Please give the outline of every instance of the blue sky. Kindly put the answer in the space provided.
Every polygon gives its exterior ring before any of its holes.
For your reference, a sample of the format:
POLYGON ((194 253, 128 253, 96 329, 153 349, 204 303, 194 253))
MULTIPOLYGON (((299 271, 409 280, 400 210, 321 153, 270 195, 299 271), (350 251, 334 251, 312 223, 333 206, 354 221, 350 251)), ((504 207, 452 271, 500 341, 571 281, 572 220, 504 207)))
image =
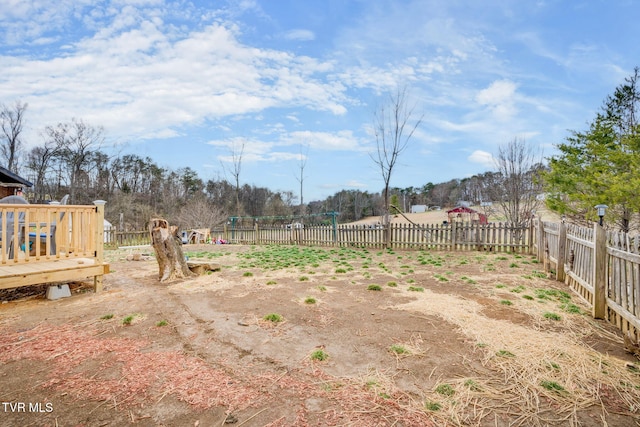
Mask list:
POLYGON ((150 156, 160 165, 175 169, 189 165, 204 179, 231 178, 231 153, 244 146, 239 182, 299 193, 300 165, 304 164, 304 202, 322 199, 344 188, 378 192, 384 184, 372 159, 374 114, 398 86, 407 87, 415 113, 425 117, 391 177, 392 187, 422 186, 493 170, 492 153, 514 138, 522 138, 548 157, 572 130, 584 130, 604 100, 640 63, 640 35, 637 28, 638 6, 634 1, 564 1, 300 0, 176 1, 150 0, 0 0, 0 102, 11 106, 17 99, 29 104, 24 135, 27 148, 41 143, 43 127, 76 118, 105 129, 109 152, 150 156))

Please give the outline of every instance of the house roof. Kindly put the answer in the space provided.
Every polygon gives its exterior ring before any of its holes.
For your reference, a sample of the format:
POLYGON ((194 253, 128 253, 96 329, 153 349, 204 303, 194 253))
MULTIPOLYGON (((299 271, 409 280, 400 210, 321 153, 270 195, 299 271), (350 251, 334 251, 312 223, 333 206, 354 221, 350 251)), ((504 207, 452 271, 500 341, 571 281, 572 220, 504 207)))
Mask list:
POLYGON ((32 187, 33 183, 21 177, 5 168, 0 165, 0 186, 21 186, 32 187))
POLYGON ((478 213, 478 212, 470 208, 463 206, 459 206, 455 208, 447 211, 448 214, 455 213, 478 213))

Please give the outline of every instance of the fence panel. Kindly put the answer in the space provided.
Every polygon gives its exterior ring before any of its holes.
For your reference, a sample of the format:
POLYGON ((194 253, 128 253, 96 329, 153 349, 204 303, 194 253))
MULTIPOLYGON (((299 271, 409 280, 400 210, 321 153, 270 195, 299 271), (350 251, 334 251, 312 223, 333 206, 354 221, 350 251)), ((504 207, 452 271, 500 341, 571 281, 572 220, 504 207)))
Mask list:
POLYGON ((543 222, 543 245, 545 254, 547 270, 551 269, 557 272, 559 255, 559 223, 543 222))
POLYGON ((631 240, 627 233, 613 232, 608 235, 607 255, 609 264, 608 297, 607 304, 609 309, 608 314, 609 320, 625 333, 635 335, 640 328, 640 256, 637 252, 636 239, 631 240))
POLYGON ((565 271, 566 275, 565 282, 569 286, 590 305, 593 305, 594 284, 594 273, 593 266, 595 262, 595 250, 593 229, 578 226, 572 224, 568 224, 566 238, 567 238, 566 251, 567 251, 565 271))
POLYGON ((132 246, 151 245, 151 237, 149 231, 132 231, 122 232, 111 229, 106 229, 104 232, 104 241, 105 247, 112 248, 127 246, 132 246))
POLYGON ((337 225, 337 244, 340 246, 364 247, 373 248, 384 248, 385 232, 386 231, 383 227, 353 224, 351 225, 337 225))

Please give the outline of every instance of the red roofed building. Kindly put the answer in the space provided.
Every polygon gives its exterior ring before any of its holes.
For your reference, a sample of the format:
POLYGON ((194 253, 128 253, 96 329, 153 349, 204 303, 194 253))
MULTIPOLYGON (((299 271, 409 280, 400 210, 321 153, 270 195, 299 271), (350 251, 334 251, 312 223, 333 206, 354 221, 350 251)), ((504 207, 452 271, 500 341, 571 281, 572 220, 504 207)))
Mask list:
POLYGON ((449 218, 449 222, 466 222, 484 224, 488 224, 487 216, 479 212, 467 207, 460 206, 446 212, 449 218))

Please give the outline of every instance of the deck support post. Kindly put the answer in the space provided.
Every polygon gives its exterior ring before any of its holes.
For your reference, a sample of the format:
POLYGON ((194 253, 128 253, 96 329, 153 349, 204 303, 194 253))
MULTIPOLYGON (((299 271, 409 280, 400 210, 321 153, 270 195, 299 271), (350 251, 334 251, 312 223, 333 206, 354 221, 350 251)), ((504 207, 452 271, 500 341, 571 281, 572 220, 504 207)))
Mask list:
MULTIPOLYGON (((101 265, 104 261, 104 212, 106 201, 102 200, 97 200, 93 202, 96 207, 96 223, 94 239, 95 245, 96 264, 101 265)), ((94 276, 94 292, 98 293, 103 290, 103 275, 94 276)))

